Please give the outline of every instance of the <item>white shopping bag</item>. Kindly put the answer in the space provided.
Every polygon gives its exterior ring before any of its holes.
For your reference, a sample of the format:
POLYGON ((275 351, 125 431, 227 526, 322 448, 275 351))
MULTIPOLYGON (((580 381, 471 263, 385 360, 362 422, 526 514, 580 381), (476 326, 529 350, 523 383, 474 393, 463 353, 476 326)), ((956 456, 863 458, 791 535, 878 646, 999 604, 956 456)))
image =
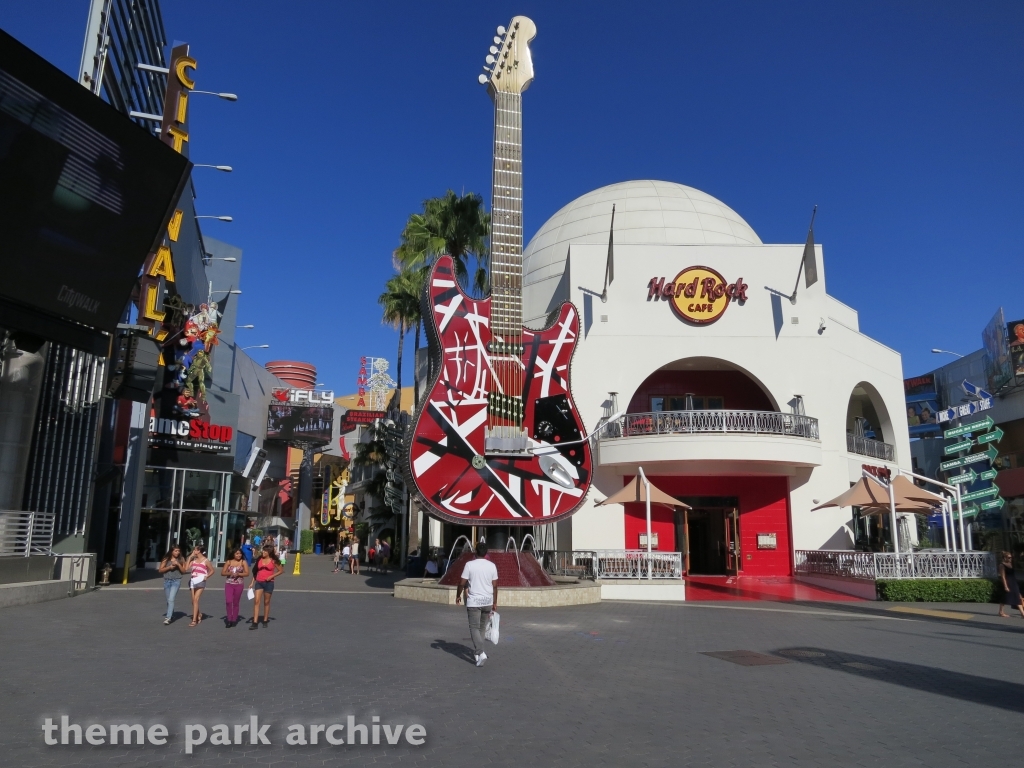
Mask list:
POLYGON ((485 631, 485 639, 497 645, 499 641, 499 636, 500 616, 497 611, 492 611, 490 615, 490 619, 487 627, 485 631))
POLYGON ((255 593, 254 588, 250 587, 247 591, 247 597, 249 600, 253 600, 255 596, 255 593))

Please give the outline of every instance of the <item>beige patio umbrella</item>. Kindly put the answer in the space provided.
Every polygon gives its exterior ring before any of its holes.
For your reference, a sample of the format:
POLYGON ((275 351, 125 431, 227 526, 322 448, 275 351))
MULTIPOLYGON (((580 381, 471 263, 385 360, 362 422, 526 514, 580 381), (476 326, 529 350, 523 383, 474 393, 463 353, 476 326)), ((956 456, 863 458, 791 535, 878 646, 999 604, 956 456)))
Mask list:
MULTIPOLYGON (((640 481, 639 476, 635 476, 628 484, 618 491, 602 501, 596 503, 595 506, 600 506, 617 503, 646 502, 646 485, 640 481)), ((653 483, 649 483, 651 491, 651 503, 686 509, 691 508, 682 502, 657 488, 653 483)))
POLYGON ((616 503, 644 502, 646 507, 648 565, 648 581, 652 578, 653 565, 651 561, 652 540, 651 531, 651 504, 655 503, 671 507, 678 507, 684 509, 692 508, 654 486, 646 476, 642 467, 638 467, 638 475, 619 491, 594 506, 599 506, 616 503))
POLYGON ((893 481, 893 486, 895 490, 897 509, 904 505, 911 506, 915 504, 926 504, 926 509, 920 511, 931 511, 934 507, 946 503, 946 497, 928 491, 916 485, 906 477, 899 474, 893 481))
POLYGON ((888 489, 879 482, 863 477, 847 490, 836 497, 813 508, 812 511, 829 507, 847 507, 851 506, 866 507, 881 507, 888 508, 890 504, 888 489))

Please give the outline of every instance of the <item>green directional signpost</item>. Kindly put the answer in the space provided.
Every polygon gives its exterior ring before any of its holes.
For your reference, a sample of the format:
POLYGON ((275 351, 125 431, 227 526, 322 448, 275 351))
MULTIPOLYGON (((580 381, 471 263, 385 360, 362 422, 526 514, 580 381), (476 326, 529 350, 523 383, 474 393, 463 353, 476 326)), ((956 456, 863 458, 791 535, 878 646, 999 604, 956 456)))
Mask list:
POLYGON ((948 478, 948 483, 953 484, 972 484, 980 475, 972 469, 968 469, 967 472, 948 478))
POLYGON ((970 449, 974 443, 969 439, 966 441, 955 443, 944 448, 944 454, 948 456, 954 454, 970 449))
POLYGON ((975 439, 979 445, 1000 441, 1004 435, 1004 431, 997 427, 994 430, 986 434, 980 435, 975 439))
MULTIPOLYGON (((963 519, 975 517, 982 511, 1002 509, 1006 502, 999 496, 1000 490, 994 483, 980 490, 966 492, 966 488, 978 481, 991 483, 996 479, 998 471, 993 465, 1000 454, 994 444, 1000 442, 1005 434, 988 415, 980 419, 944 430, 943 437, 952 443, 944 447, 944 456, 957 456, 940 463, 940 469, 944 472, 957 474, 949 477, 947 482, 960 488, 963 519), (982 462, 988 462, 990 466, 979 472, 971 466, 982 462), (968 454, 973 447, 977 452, 968 454), (968 506, 967 502, 978 502, 968 506)), ((962 387, 969 397, 978 399, 967 406, 950 409, 944 419, 950 420, 990 408, 992 404, 991 394, 964 380, 962 387)), ((955 520, 961 519, 954 509, 955 520)), ((961 521, 961 536, 963 533, 963 525, 961 521)))
POLYGON ((944 431, 943 436, 948 439, 961 436, 965 434, 976 432, 982 432, 991 429, 994 425, 992 418, 987 416, 980 421, 955 427, 944 431))
POLYGON ((961 495, 961 502, 967 502, 998 495, 999 491, 998 487, 994 486, 989 486, 991 487, 961 495))

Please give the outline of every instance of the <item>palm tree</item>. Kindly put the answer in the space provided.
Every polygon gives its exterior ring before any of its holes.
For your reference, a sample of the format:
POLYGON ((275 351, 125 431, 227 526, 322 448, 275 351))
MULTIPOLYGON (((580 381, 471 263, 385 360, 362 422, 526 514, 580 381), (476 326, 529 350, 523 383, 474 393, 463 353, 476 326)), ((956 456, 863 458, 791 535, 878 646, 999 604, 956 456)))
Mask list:
MULTIPOLYGON (((383 309, 383 322, 399 331, 397 366, 396 370, 397 388, 400 394, 402 386, 402 366, 405 334, 415 325, 418 329, 420 317, 420 281, 417 270, 406 270, 399 272, 386 282, 386 291, 379 296, 378 303, 383 309)), ((417 332, 417 350, 419 345, 417 332)))
POLYGON ((419 269, 430 266, 437 257, 443 254, 451 256, 455 263, 456 275, 464 287, 470 288, 469 265, 470 256, 475 261, 475 268, 471 286, 480 296, 487 291, 488 240, 490 229, 490 216, 484 209, 483 198, 475 193, 469 193, 459 196, 449 189, 444 196, 424 200, 422 213, 412 214, 401 234, 401 242, 394 255, 397 262, 405 266, 419 269))

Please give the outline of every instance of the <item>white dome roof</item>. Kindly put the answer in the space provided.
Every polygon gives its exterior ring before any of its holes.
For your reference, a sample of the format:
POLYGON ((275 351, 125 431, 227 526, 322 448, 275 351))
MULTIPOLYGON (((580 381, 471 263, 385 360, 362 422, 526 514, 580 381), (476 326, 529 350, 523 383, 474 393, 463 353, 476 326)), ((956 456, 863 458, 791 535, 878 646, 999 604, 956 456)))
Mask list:
POLYGON ((570 242, 607 243, 613 203, 616 207, 614 237, 615 244, 740 244, 761 245, 762 241, 742 217, 719 200, 694 188, 671 182, 647 180, 636 180, 609 185, 590 192, 574 200, 549 218, 531 240, 524 252, 524 286, 562 275, 570 242))

